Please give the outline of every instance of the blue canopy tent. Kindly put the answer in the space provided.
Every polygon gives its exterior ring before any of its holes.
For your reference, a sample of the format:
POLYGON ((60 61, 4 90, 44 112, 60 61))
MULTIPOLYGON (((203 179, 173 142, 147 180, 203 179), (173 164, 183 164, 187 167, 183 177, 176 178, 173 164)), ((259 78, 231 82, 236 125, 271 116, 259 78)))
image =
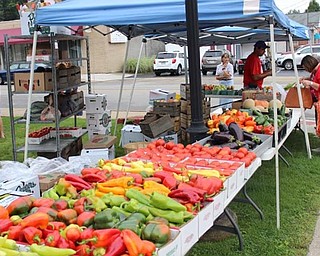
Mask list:
MULTIPOLYGON (((45 25, 68 26, 79 25, 88 26, 105 25, 120 31, 130 38, 135 36, 154 33, 165 35, 163 34, 182 32, 188 31, 187 26, 188 21, 186 14, 188 0, 129 0, 106 1, 100 0, 66 0, 54 5, 40 8, 36 10, 35 21, 35 25, 45 25)), ((265 29, 269 31, 271 46, 271 52, 274 57, 274 42, 275 38, 274 27, 282 29, 288 34, 291 47, 293 50, 292 35, 297 35, 300 30, 298 24, 290 21, 286 15, 281 12, 272 0, 198 0, 197 6, 197 24, 200 30, 206 30, 224 26, 237 26, 258 29, 265 29)), ((278 135, 276 131, 275 136, 275 155, 276 169, 277 227, 280 228, 279 187, 278 141, 278 135)), ((272 78, 272 85, 276 84, 275 62, 272 62, 273 73, 272 78)), ((308 136, 305 131, 305 137, 307 145, 309 158, 311 155, 308 136)), ((190 77, 196 73, 200 72, 200 66, 195 70, 190 69, 190 77)), ((306 130, 304 111, 301 107, 302 116, 304 123, 304 129, 306 130)), ((300 90, 298 90, 300 105, 303 106, 301 94, 300 90)), ((195 87, 200 90, 202 84, 193 84, 192 88, 195 87)), ((189 54, 189 61, 196 63, 200 62, 196 59, 191 59, 189 54)), ((197 109, 194 110, 192 105, 192 115, 194 111, 202 113, 197 109)), ((33 82, 33 71, 29 80, 33 82)), ((298 74, 296 68, 295 70, 298 85, 298 74)), ((279 130, 275 121, 275 131, 279 130)), ((29 110, 26 117, 29 121, 29 110)), ((120 91, 119 104, 122 96, 120 91)), ((273 96, 276 99, 276 89, 273 96)), ((189 43, 195 38, 190 38, 189 43)), ((276 120, 276 115, 277 111, 274 111, 276 120)), ((28 96, 31 97, 30 91, 28 96)))

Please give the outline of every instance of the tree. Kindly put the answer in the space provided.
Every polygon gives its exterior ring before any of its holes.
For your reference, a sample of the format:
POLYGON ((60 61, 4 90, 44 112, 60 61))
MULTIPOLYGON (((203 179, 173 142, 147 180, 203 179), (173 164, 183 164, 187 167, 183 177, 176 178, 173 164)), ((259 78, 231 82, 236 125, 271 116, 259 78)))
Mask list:
POLYGON ((19 19, 19 14, 16 8, 16 5, 17 1, 15 0, 0 0, 0 21, 6 21, 19 19))
POLYGON ((320 7, 319 3, 315 0, 311 0, 307 9, 305 12, 316 12, 320 11, 320 7))
POLYGON ((294 10, 291 10, 287 13, 290 14, 296 14, 300 13, 300 10, 292 9, 294 10))

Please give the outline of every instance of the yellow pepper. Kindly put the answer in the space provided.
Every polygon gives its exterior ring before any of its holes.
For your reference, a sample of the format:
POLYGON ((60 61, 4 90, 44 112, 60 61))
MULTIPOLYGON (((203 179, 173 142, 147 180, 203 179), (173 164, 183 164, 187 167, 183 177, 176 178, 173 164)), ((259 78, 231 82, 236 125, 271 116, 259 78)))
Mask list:
POLYGON ((169 194, 171 192, 170 189, 169 189, 165 186, 154 181, 150 180, 146 181, 143 184, 144 189, 148 189, 159 192, 163 192, 167 194, 169 194))

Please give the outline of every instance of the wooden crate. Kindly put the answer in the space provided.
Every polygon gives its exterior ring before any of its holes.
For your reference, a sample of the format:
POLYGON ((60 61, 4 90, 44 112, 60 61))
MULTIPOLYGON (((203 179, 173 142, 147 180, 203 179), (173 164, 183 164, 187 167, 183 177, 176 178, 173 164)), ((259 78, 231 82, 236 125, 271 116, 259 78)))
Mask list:
POLYGON ((180 101, 176 102, 157 101, 154 101, 153 104, 153 112, 157 114, 167 114, 171 116, 171 117, 175 117, 180 116, 180 101))
POLYGON ((142 132, 145 135, 151 138, 154 138, 163 133, 167 131, 172 130, 174 126, 172 121, 169 115, 159 116, 160 115, 156 115, 145 119, 139 124, 142 132))
POLYGON ((172 117, 171 119, 174 125, 173 130, 175 132, 176 132, 180 131, 181 125, 180 116, 178 117, 172 117))
POLYGON ((187 132, 186 129, 181 129, 181 142, 185 144, 189 144, 191 142, 190 133, 187 132))
MULTIPOLYGON (((190 88, 190 84, 180 84, 180 93, 181 99, 188 100, 192 99, 191 98, 190 88)), ((205 97, 204 88, 202 91, 202 98, 204 98, 205 97)))
MULTIPOLYGON (((188 115, 191 115, 191 102, 188 100, 181 100, 181 113, 184 113, 188 115)), ((203 110, 203 114, 210 116, 210 101, 203 100, 202 106, 203 110)))
MULTIPOLYGON (((191 123, 191 115, 186 114, 182 113, 181 114, 181 121, 180 119, 181 123, 181 128, 187 129, 186 128, 190 127, 191 123)), ((203 118, 204 124, 206 124, 210 117, 205 114, 203 114, 203 118)))

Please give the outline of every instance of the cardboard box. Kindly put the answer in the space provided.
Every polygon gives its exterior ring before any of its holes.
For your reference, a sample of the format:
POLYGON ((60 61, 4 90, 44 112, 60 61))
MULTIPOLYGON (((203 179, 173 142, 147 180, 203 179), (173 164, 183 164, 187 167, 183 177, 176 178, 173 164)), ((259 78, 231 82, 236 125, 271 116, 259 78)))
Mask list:
POLYGON ((199 239, 199 219, 198 221, 199 216, 197 214, 193 219, 189 221, 184 225, 180 228, 181 240, 181 255, 185 255, 199 239))
POLYGON ((176 133, 170 134, 167 132, 155 138, 151 138, 145 135, 143 135, 144 138, 144 142, 151 142, 161 138, 162 139, 164 139, 166 143, 167 142, 171 141, 174 142, 176 145, 178 142, 178 134, 176 133))
POLYGON ((85 96, 86 112, 89 113, 95 113, 95 114, 99 113, 103 113, 106 111, 107 107, 107 98, 106 94, 89 94, 85 96))
MULTIPOLYGON (((53 90, 52 73, 50 72, 43 72, 41 73, 34 73, 33 91, 36 92, 46 92, 51 91, 53 90)), ((28 92, 29 88, 30 73, 15 73, 14 76, 14 83, 15 91, 18 92, 28 92)))
POLYGON ((227 190, 227 198, 232 198, 236 195, 235 194, 237 187, 237 176, 235 173, 233 174, 232 175, 227 177, 226 181, 224 182, 227 190))
POLYGON ((108 148, 115 144, 117 137, 116 136, 106 135, 95 135, 90 141, 84 144, 84 149, 95 149, 104 148, 108 148))
POLYGON ((181 252, 181 240, 180 231, 178 230, 171 229, 171 238, 168 243, 167 243, 161 247, 157 250, 157 255, 160 256, 167 256, 182 255, 181 252))
POLYGON ((168 101, 170 99, 175 99, 176 95, 176 93, 172 93, 168 91, 160 89, 156 89, 154 90, 150 90, 149 97, 149 102, 151 103, 155 100, 163 100, 168 101))
POLYGON ((24 196, 28 196, 33 194, 27 192, 11 191, 13 190, 0 189, 0 205, 4 207, 6 207, 13 201, 18 198, 24 196))
POLYGON ((53 173, 38 175, 40 188, 41 193, 42 193, 47 190, 54 186, 59 179, 63 177, 64 177, 65 173, 59 172, 57 173, 53 173))
POLYGON ((108 148, 90 149, 83 149, 81 152, 81 156, 85 156, 89 158, 92 163, 97 164, 100 159, 107 160, 111 160, 115 158, 115 149, 114 145, 108 148))
POLYGON ((209 202, 202 208, 198 214, 199 218, 199 237, 200 237, 208 230, 212 227, 214 220, 213 210, 214 208, 214 204, 213 202, 209 202))
POLYGON ((0 185, 0 188, 12 191, 24 192, 32 194, 34 197, 39 198, 40 196, 40 189, 38 176, 32 176, 34 177, 29 177, 24 179, 22 178, 19 180, 14 180, 6 182, 2 182, 0 185))
POLYGON ((87 113, 86 116, 87 123, 88 125, 96 127, 97 129, 100 127, 106 127, 111 124, 111 111, 106 110, 105 112, 101 113, 87 113))
POLYGON ((213 199, 214 199, 213 204, 213 209, 214 221, 222 214, 224 210, 224 206, 227 195, 227 191, 226 190, 222 190, 216 195, 215 195, 213 199))
POLYGON ((122 147, 129 143, 138 142, 143 142, 144 140, 144 136, 141 131, 141 129, 139 125, 125 125, 121 130, 121 143, 122 147))
POLYGON ((98 135, 110 135, 111 133, 111 122, 110 125, 107 127, 100 127, 98 128, 95 126, 88 125, 87 127, 88 131, 88 136, 90 140, 95 136, 98 135))
MULTIPOLYGON (((60 126, 59 131, 60 138, 70 139, 71 138, 77 138, 81 136, 82 136, 83 132, 82 133, 82 128, 78 127, 69 127, 71 128, 65 127, 61 127, 60 126)), ((57 134, 57 133, 54 127, 51 131, 50 129, 50 137, 52 138, 56 138, 57 134)))

